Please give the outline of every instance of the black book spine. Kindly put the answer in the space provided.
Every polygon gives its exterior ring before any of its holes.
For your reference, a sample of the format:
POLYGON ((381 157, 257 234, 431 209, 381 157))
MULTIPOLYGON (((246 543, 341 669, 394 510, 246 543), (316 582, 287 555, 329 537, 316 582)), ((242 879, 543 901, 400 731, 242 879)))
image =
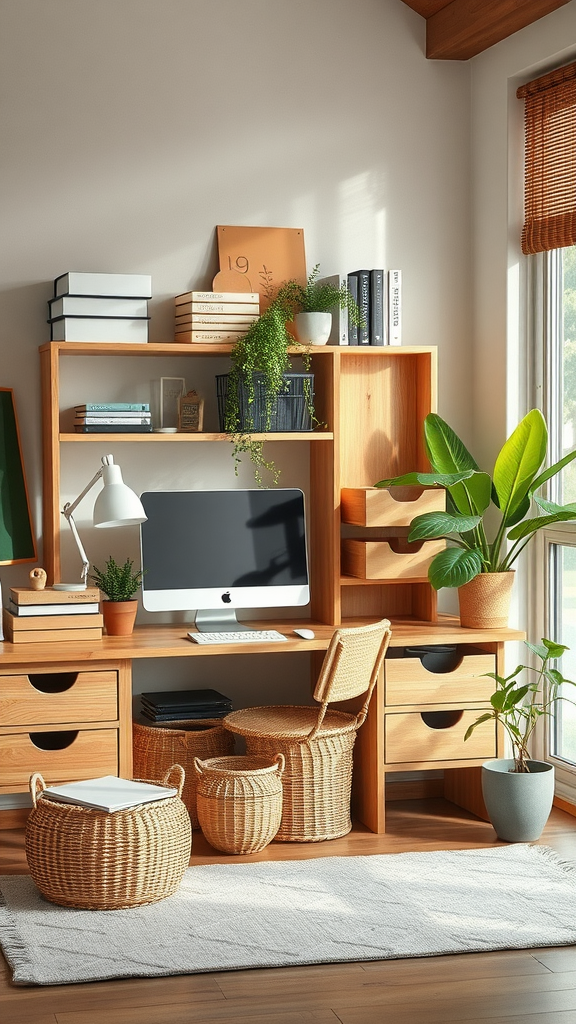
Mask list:
MULTIPOLYGON (((350 273, 347 277, 348 290, 356 303, 358 303, 358 276, 354 273, 350 273)), ((349 345, 358 345, 358 326, 348 318, 348 341, 349 345)))
POLYGON ((370 270, 361 270, 357 272, 358 280, 358 305, 361 322, 358 331, 358 345, 366 345, 370 344, 370 270))
POLYGON ((376 346, 381 346, 386 344, 384 332, 384 305, 383 298, 384 276, 383 270, 377 269, 372 269, 370 277, 370 344, 376 346))

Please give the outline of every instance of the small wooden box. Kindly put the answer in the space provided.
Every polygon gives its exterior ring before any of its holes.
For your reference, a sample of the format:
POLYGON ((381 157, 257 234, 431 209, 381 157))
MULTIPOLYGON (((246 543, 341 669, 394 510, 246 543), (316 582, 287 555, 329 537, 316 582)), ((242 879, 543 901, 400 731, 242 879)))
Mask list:
POLYGON ((442 540, 427 541, 409 545, 404 538, 396 538, 392 541, 372 541, 360 539, 343 539, 342 544, 342 574, 357 578, 375 580, 400 580, 427 581, 428 568, 432 558, 446 547, 446 542, 442 540))
POLYGON ((452 671, 438 673, 429 671, 423 665, 418 657, 394 658, 384 660, 386 705, 419 705, 452 703, 459 704, 470 701, 488 703, 495 686, 494 680, 484 674, 496 670, 495 658, 493 654, 478 652, 463 654, 459 662, 452 671))
POLYGON ((446 491, 441 488, 396 487, 390 489, 369 487, 343 488, 341 494, 341 513, 343 522, 355 525, 368 527, 385 526, 389 527, 408 526, 416 516, 433 511, 444 511, 446 506, 446 491))
POLYGON ((42 673, 27 675, 6 675, 1 678, 0 699, 0 726, 25 725, 29 726, 63 724, 71 722, 92 722, 115 721, 118 717, 118 679, 115 670, 87 671, 55 673, 42 673))
POLYGON ((0 760, 2 767, 2 786, 27 787, 31 773, 35 771, 40 772, 49 784, 65 781, 72 781, 118 773, 118 728, 105 729, 74 730, 70 733, 63 730, 40 732, 25 732, 0 735, 0 760))
POLYGON ((496 729, 493 720, 482 723, 472 734, 469 740, 463 740, 467 729, 482 713, 484 708, 470 710, 449 712, 442 711, 394 713, 385 715, 385 762, 390 765, 420 761, 439 761, 496 757, 496 729))

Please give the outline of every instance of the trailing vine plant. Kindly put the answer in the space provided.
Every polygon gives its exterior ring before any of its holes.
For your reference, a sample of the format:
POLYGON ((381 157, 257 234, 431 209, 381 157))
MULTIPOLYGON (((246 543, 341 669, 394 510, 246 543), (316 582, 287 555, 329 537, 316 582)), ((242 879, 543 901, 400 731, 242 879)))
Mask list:
MULTIPOLYGON (((280 472, 273 462, 264 458, 264 441, 254 438, 255 425, 253 415, 254 404, 257 397, 264 400, 264 423, 258 425, 258 432, 268 432, 279 396, 287 392, 289 385, 284 376, 292 369, 289 348, 299 348, 305 371, 309 373, 311 362, 309 347, 301 344, 288 330, 287 323, 293 321, 295 314, 301 311, 325 311, 337 305, 343 308, 348 307, 353 322, 359 322, 358 308, 347 288, 339 288, 331 284, 317 284, 319 265, 315 265, 304 286, 293 279, 283 284, 268 307, 235 344, 231 354, 232 365, 228 377, 224 417, 225 431, 231 434, 236 476, 243 455, 247 453, 253 463, 255 480, 259 486, 264 486, 263 471, 270 473, 274 484, 278 484, 280 472)), ((304 397, 312 422, 317 424, 309 378, 304 378, 304 397)))

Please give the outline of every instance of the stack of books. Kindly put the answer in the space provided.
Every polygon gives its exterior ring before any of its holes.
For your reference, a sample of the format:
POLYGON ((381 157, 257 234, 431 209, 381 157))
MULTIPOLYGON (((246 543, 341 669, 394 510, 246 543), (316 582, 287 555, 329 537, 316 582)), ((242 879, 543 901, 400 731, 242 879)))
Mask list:
POLYGON ((87 403, 75 407, 74 428, 76 432, 85 433, 143 433, 152 431, 152 421, 149 403, 129 403, 87 403))
POLYGON ((238 293, 191 291, 175 296, 175 341, 181 343, 211 343, 234 342, 247 332, 249 327, 259 317, 259 293, 238 293))
POLYGON ((221 718, 233 710, 232 700, 213 689, 198 689, 194 690, 173 691, 146 693, 141 694, 141 709, 143 716, 154 722, 162 722, 184 720, 221 718))
POLYGON ((48 588, 38 591, 27 588, 10 588, 8 607, 3 610, 3 623, 6 638, 13 643, 25 643, 98 640, 102 638, 103 619, 99 606, 100 592, 95 586, 81 591, 59 591, 48 588))
POLYGON ((151 296, 151 276, 138 274, 100 274, 67 272, 54 280, 54 297, 48 301, 51 341, 144 343, 148 341, 148 300, 151 296))
POLYGON ((334 275, 321 279, 318 283, 329 283, 338 288, 346 286, 357 304, 363 323, 358 326, 350 321, 348 309, 332 308, 332 329, 327 343, 335 345, 369 345, 376 346, 401 344, 401 298, 402 276, 401 270, 372 269, 353 272, 346 275, 334 275))

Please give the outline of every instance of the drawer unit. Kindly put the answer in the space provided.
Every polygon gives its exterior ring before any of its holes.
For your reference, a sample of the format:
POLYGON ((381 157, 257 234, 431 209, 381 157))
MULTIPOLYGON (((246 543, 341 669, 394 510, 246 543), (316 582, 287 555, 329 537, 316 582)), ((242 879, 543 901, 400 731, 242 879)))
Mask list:
POLYGON ((0 726, 29 726, 62 724, 69 723, 112 722, 118 720, 118 680, 116 671, 70 672, 38 673, 6 675, 0 677, 0 726))
POLYGON ((497 755, 495 722, 491 720, 481 724, 466 742, 463 738, 469 726, 482 714, 483 708, 478 709, 388 713, 385 717, 385 761, 386 765, 425 761, 440 762, 455 760, 487 759, 497 755))
POLYGON ((33 772, 40 772, 47 783, 71 781, 118 773, 118 728, 105 729, 61 730, 38 732, 25 732, 0 735, 0 781, 4 789, 27 789, 30 776, 33 772))
POLYGON ((479 702, 488 705, 490 696, 496 688, 496 682, 483 674, 496 671, 495 655, 478 651, 471 653, 463 653, 459 661, 451 671, 437 673, 427 670, 418 657, 387 658, 384 663, 385 687, 385 701, 387 706, 441 704, 479 702))
POLYGON ((439 488, 403 487, 381 488, 367 487, 343 488, 341 494, 342 522, 367 527, 407 527, 416 516, 435 511, 444 511, 446 507, 446 492, 439 488))
POLYGON ((426 581, 429 564, 434 556, 446 548, 445 540, 436 540, 410 544, 403 538, 396 538, 388 541, 380 540, 342 539, 342 572, 346 575, 362 579, 385 580, 421 580, 426 581))

